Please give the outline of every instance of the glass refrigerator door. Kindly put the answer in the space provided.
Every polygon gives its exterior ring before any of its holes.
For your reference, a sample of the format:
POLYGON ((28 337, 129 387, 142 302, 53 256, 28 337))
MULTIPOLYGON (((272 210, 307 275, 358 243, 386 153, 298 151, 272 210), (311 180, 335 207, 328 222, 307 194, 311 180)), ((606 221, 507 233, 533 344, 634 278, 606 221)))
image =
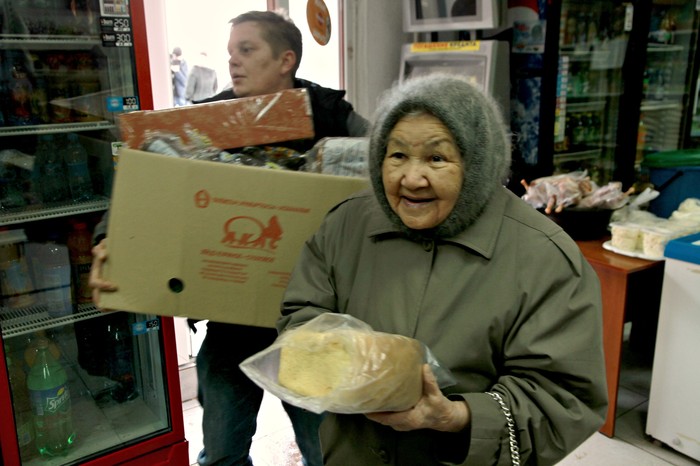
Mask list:
POLYGON ((55 465, 84 463, 93 458, 123 449, 171 430, 163 351, 163 339, 158 317, 121 312, 101 313, 88 306, 69 316, 50 319, 41 308, 10 311, 4 307, 0 318, 6 363, 22 465, 55 465), (69 406, 68 410, 59 416, 45 411, 43 418, 37 414, 37 389, 58 384, 64 386, 53 399, 56 406, 69 406), (40 371, 42 340, 47 348, 46 354, 57 363, 48 371, 40 371), (65 374, 64 381, 60 381, 60 372, 65 374))
POLYGON ((586 170, 593 180, 600 184, 611 181, 614 168, 618 119, 620 115, 620 100, 624 91, 622 87, 622 69, 627 49, 629 12, 626 6, 620 2, 583 2, 563 1, 561 10, 559 44, 559 59, 555 107, 553 164, 555 173, 564 173, 579 170, 586 170))
POLYGON ((694 96, 692 95, 693 79, 697 78, 693 74, 697 40, 697 4, 695 0, 678 0, 674 1, 652 1, 650 24, 643 80, 643 92, 637 142, 637 151, 636 164, 641 163, 645 154, 662 151, 676 150, 683 147, 687 133, 692 134, 694 96))
POLYGON ((113 154, 117 146, 116 114, 139 108, 129 11, 118 7, 129 2, 118 2, 109 7, 110 2, 90 0, 0 0, 0 224, 41 216, 59 216, 71 211, 84 212, 105 209, 110 192, 113 169, 113 154), (87 157, 88 175, 65 162, 64 150, 75 141, 87 157), (89 187, 78 196, 74 185, 78 177, 89 177, 89 187))

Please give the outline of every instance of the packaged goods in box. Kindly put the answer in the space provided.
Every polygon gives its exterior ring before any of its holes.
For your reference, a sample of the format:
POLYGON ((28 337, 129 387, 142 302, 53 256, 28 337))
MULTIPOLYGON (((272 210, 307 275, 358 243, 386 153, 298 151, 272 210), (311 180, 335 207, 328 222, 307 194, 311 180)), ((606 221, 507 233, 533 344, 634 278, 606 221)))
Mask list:
POLYGON ((179 137, 185 141, 192 139, 193 135, 200 139, 204 139, 215 148, 224 149, 309 138, 313 137, 314 133, 310 100, 306 89, 290 89, 271 94, 211 103, 153 111, 139 111, 120 115, 119 120, 121 137, 127 148, 142 149, 142 145, 150 134, 171 134, 179 137))
POLYGON ((279 315, 279 305, 290 274, 303 244, 315 231, 330 208, 353 193, 369 187, 366 179, 250 167, 205 161, 178 158, 122 148, 115 180, 108 234, 109 260, 105 263, 104 276, 119 286, 117 293, 103 293, 101 305, 107 308, 165 315, 173 315, 266 327, 273 327, 279 315))
POLYGON ((645 157, 644 165, 649 171, 650 180, 661 194, 650 203, 649 210, 659 216, 668 218, 675 209, 687 198, 700 198, 700 149, 686 149, 677 151, 659 152, 645 157))

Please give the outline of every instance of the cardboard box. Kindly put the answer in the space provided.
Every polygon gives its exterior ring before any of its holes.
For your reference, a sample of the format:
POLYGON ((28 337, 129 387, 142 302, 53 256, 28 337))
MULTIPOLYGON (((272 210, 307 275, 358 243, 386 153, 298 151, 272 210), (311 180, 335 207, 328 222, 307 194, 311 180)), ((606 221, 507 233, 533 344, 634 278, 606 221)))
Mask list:
POLYGON ((109 258, 105 265, 104 276, 118 285, 118 292, 102 294, 101 306, 135 312, 181 316, 266 327, 273 327, 279 315, 280 303, 290 274, 304 242, 313 234, 330 208, 351 194, 369 186, 367 179, 250 167, 214 162, 176 158, 129 149, 121 149, 111 208, 108 235, 109 258))
POLYGON ((191 139, 188 131, 195 130, 210 141, 212 146, 221 149, 225 149, 310 138, 314 136, 312 113, 310 99, 306 89, 289 89, 272 94, 161 110, 141 111, 130 112, 119 116, 119 127, 122 140, 127 147, 140 150, 145 139, 154 132, 173 134, 187 142, 191 139))

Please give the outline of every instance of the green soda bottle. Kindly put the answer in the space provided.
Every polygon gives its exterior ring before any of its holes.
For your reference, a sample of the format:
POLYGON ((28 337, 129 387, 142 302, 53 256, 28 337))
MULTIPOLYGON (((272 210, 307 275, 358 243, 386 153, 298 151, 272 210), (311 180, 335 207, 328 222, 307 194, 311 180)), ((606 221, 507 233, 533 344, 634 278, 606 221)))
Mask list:
POLYGON ((73 427, 70 396, 67 384, 67 378, 65 370, 49 351, 49 340, 45 338, 40 338, 37 343, 37 351, 35 363, 30 369, 27 381, 34 418, 35 442, 37 449, 42 456, 51 456, 64 455, 77 438, 73 427))

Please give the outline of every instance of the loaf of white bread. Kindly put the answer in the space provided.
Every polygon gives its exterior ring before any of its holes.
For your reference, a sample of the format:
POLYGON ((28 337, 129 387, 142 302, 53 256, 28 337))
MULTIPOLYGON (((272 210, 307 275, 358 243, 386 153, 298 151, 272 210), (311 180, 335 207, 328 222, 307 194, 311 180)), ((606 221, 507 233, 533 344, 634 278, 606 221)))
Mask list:
POLYGON ((327 411, 339 413, 363 413, 383 411, 401 411, 412 408, 422 395, 422 374, 423 354, 421 345, 417 340, 403 336, 373 331, 369 332, 350 329, 336 329, 326 332, 309 331, 301 328, 288 332, 281 347, 279 365, 278 381, 280 385, 304 397, 312 397, 323 401, 327 411))

